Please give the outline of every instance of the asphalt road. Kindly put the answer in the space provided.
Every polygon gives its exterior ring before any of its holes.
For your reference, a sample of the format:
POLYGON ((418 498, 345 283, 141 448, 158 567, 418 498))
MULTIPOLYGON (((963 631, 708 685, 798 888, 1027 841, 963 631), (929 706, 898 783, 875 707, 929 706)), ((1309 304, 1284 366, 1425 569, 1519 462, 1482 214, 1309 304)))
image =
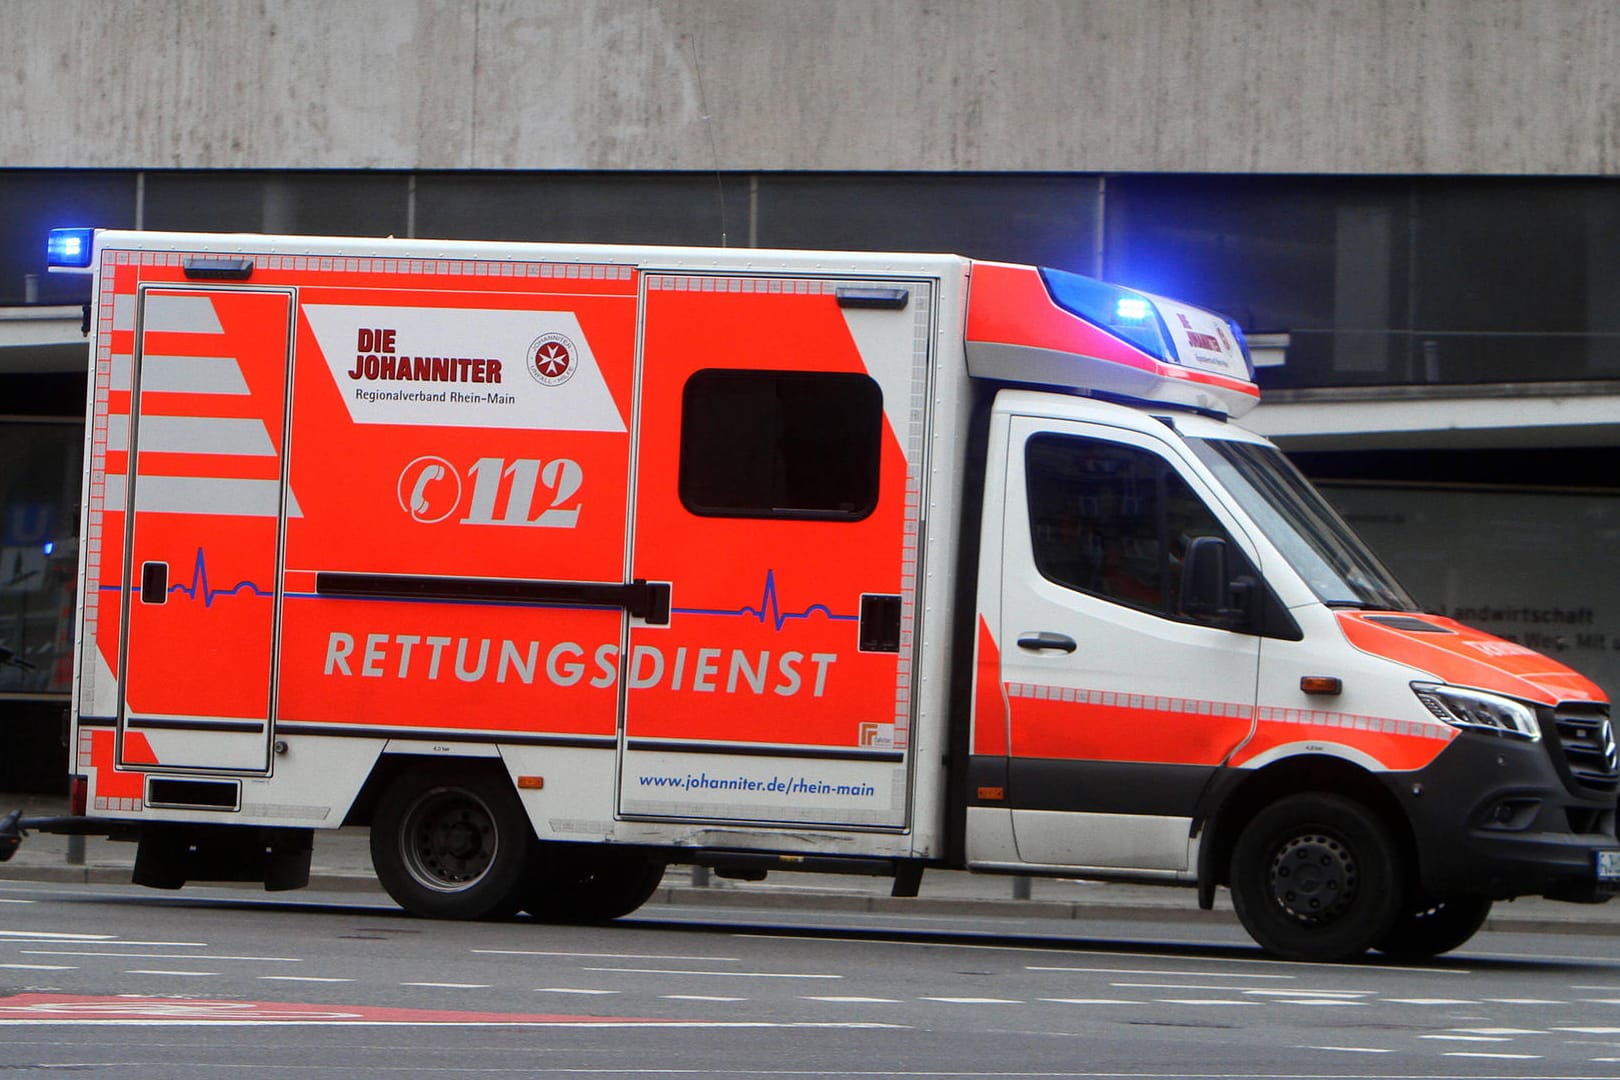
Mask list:
POLYGON ((1465 949, 1428 966, 1291 964, 1264 959, 1234 926, 1193 920, 1062 922, 998 917, 663 907, 610 927, 548 927, 523 920, 481 924, 425 922, 404 916, 377 893, 303 893, 274 897, 217 888, 162 894, 124 886, 0 882, 0 1073, 28 1076, 72 1071, 126 1078, 396 1076, 739 1077, 1612 1077, 1620 1075, 1620 950, 1613 935, 1483 933, 1465 949))

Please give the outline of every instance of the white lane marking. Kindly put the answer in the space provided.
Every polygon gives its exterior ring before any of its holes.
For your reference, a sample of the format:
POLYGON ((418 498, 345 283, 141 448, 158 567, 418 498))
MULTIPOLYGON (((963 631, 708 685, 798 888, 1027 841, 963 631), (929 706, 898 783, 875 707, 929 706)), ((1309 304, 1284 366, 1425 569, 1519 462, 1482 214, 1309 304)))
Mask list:
POLYGON ((470 949, 471 953, 479 955, 500 955, 615 960, 619 961, 642 960, 713 962, 741 962, 738 957, 665 954, 639 954, 493 949, 470 949))
POLYGON ((260 975, 258 979, 268 981, 278 981, 312 983, 343 983, 355 981, 351 978, 278 975, 260 975))
POLYGON ((442 989, 479 989, 490 988, 490 984, 476 984, 441 982, 401 982, 401 986, 442 989))
POLYGON ((1541 1029, 1526 1029, 1510 1027, 1484 1027, 1480 1028, 1457 1028, 1451 1030, 1464 1034, 1488 1036, 1510 1036, 1547 1034, 1541 1029))
MULTIPOLYGON (((898 940, 884 940, 854 937, 816 937, 815 941, 822 942, 868 946, 883 945, 912 948, 974 950, 987 951, 1051 953, 1052 948, 1039 946, 1021 946, 950 942, 898 940)), ((777 940, 802 942, 806 939, 801 935, 790 935, 748 934, 732 936, 744 937, 751 941, 766 940, 777 940)), ((1073 950, 1078 955, 1092 955, 1085 950, 1073 950)))
POLYGON ((133 975, 166 976, 187 977, 199 977, 218 976, 218 972, 178 970, 148 969, 131 969, 123 973, 133 975))
POLYGON ((1585 998, 1580 1000, 1585 1003, 1591 1003, 1609 1005, 1620 1005, 1620 998, 1585 998))
POLYGON ((849 1003, 853 1004, 880 1003, 900 1003, 900 999, 854 996, 801 996, 801 1000, 825 1002, 830 1003, 849 1003))
POLYGON ((1510 998, 1485 998, 1484 1000, 1491 1003, 1513 1004, 1520 1005, 1535 1005, 1558 1006, 1567 1004, 1566 1002, 1559 1000, 1532 998, 1510 998))
POLYGON ((105 943, 111 947, 161 947, 184 948, 207 948, 209 944, 202 942, 174 941, 156 941, 122 940, 115 936, 105 943))
POLYGON ((17 970, 50 971, 61 971, 78 970, 77 966, 73 965, 22 964, 18 963, 0 963, 0 969, 17 970))
POLYGON ((1297 998, 1352 999, 1376 995, 1378 991, 1366 990, 1343 990, 1291 988, 1287 989, 1245 989, 1241 991, 1244 995, 1297 998))
POLYGON ((581 970, 595 972, 712 977, 745 978, 822 979, 842 979, 843 975, 835 974, 803 973, 743 972, 728 972, 693 970, 585 967, 581 970))
POLYGON ((277 962, 295 963, 303 962, 303 958, 288 957, 194 954, 103 952, 71 950, 19 949, 18 953, 26 955, 129 958, 152 959, 179 959, 217 961, 277 962))
POLYGON ((1598 1026, 1559 1026, 1551 1028, 1552 1031, 1597 1035, 1620 1035, 1620 1027, 1598 1026))
POLYGON ((749 1000, 744 997, 701 995, 668 994, 670 995, 661 995, 662 999, 671 1000, 699 1001, 708 1002, 733 1003, 749 1000))
MULTIPOLYGON (((1204 963, 1220 964, 1224 963, 1283 968, 1319 970, 1325 973, 1343 973, 1344 965, 1339 963, 1284 961, 1285 960, 1233 957, 1205 957, 1199 959, 1204 963)), ((1378 966, 1379 972, 1405 972, 1435 975, 1441 974, 1466 976, 1474 973, 1467 969, 1451 969, 1432 967, 1389 965, 1378 966)), ((1132 953, 1132 959, 1159 959, 1184 962, 1185 957, 1168 954, 1132 953)), ((1109 955, 1099 952, 1093 955, 1109 955)), ((1085 950, 1074 950, 1078 954, 1085 950)))
POLYGON ((1192 984, 1131 982, 1110 982, 1110 986, 1115 988, 1128 989, 1183 990, 1203 991, 1232 992, 1237 988, 1228 986, 1192 984))
POLYGON ((1258 1002, 1223 999, 1175 999, 1161 998, 1156 1000, 1161 1003, 1177 1005, 1198 1006, 1245 1006, 1250 1007, 1258 1005, 1258 1002))
POLYGON ((1511 1042, 1511 1038, 1479 1035, 1435 1033, 1437 1034, 1421 1034, 1417 1038, 1439 1041, 1473 1042, 1494 1043, 1511 1042))
POLYGON ((1361 1047, 1319 1045, 1317 1046, 1307 1046, 1301 1048, 1332 1052, 1356 1053, 1367 1054, 1382 1054, 1393 1053, 1391 1049, 1383 1048, 1361 1047))
POLYGON ((1444 1053, 1444 1057, 1506 1060, 1541 1060, 1543 1055, 1536 1054, 1527 1054, 1467 1051, 1453 1051, 1444 1053))
POLYGON ((37 902, 29 899, 3 898, 0 898, 0 903, 23 904, 32 904, 37 902))
POLYGON ((1587 990, 1609 992, 1620 991, 1620 985, 1592 984, 1572 984, 1570 989, 1581 990, 1587 990))
POLYGON ((548 987, 540 987, 533 991, 537 993, 547 993, 571 995, 614 995, 621 992, 617 990, 584 988, 548 987))
POLYGON ((1263 974, 1232 972, 1167 970, 1161 969, 1135 969, 1100 967, 1043 966, 1026 965, 1024 970, 1041 972, 1106 974, 1120 976, 1149 976, 1169 978, 1222 978, 1245 979, 1290 980, 1298 979, 1297 975, 1279 974, 1263 974))
POLYGON ((1467 999, 1445 998, 1386 998, 1382 1000, 1386 1003, 1428 1006, 1455 1005, 1468 1005, 1477 1004, 1475 1000, 1467 999))
POLYGON ((102 934, 42 931, 0 930, 0 937, 19 941, 75 943, 95 944, 99 943, 114 944, 120 947, 133 947, 144 946, 206 948, 208 943, 183 941, 155 941, 119 940, 116 934, 102 934))
POLYGON ((1137 1005, 1141 1002, 1125 999, 1097 998, 1043 998, 1039 1001, 1051 1003, 1082 1005, 1137 1005))
POLYGON ((970 1004, 981 1005, 1004 1004, 1024 1004, 1022 1000, 985 997, 924 997, 919 1000, 951 1004, 970 1004))
POLYGON ((1365 1007, 1373 1002, 1362 999, 1375 994, 1375 991, 1348 990, 1266 989, 1245 989, 1240 992, 1246 996, 1260 997, 1269 1003, 1312 1007, 1337 1006, 1365 1007))

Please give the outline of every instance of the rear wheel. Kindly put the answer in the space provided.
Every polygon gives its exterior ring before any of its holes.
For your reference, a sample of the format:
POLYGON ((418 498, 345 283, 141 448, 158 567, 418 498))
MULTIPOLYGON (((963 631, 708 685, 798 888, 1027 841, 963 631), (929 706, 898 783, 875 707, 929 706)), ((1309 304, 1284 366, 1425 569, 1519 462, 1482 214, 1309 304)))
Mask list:
POLYGON ((387 892, 405 910, 418 916, 459 919, 505 918, 517 911, 528 854, 535 841, 519 800, 504 776, 475 769, 413 769, 393 781, 380 801, 370 831, 370 845, 375 872, 387 892))
POLYGON ((1231 886, 1234 908, 1247 931, 1265 950, 1281 958, 1308 961, 1341 961, 1359 956, 1390 932, 1404 906, 1392 840, 1382 823, 1364 806, 1340 796, 1306 794, 1287 797, 1261 810, 1239 836, 1231 861, 1231 886))
POLYGON ((542 852, 529 871, 521 907, 537 918, 548 922, 573 923, 605 922, 634 912, 653 895, 662 880, 665 866, 638 854, 604 849, 595 845, 552 843, 542 845, 542 852))
POLYGON ((1419 960, 1431 958, 1453 950, 1468 941, 1483 925, 1492 907, 1492 900, 1482 897, 1466 897, 1430 903, 1402 913, 1391 928, 1374 946, 1392 960, 1419 960))

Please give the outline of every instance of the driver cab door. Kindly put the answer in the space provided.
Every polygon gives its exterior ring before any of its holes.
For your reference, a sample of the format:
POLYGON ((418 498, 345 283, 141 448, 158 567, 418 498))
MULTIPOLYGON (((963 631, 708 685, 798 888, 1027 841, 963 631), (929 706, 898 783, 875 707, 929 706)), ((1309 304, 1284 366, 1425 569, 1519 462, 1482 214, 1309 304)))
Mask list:
POLYGON ((1007 755, 1006 796, 1018 860, 1026 864, 1158 871, 1174 876, 1193 872, 1196 849, 1191 833, 1196 802, 1215 771, 1252 735, 1260 639, 1228 617, 1204 611, 1183 584, 1190 553, 1222 548, 1235 574, 1254 573, 1255 551, 1196 474, 1183 468, 1168 443, 1144 433, 1104 425, 1013 415, 1005 426, 1004 512, 999 516, 1000 594, 986 609, 998 648, 1007 755))

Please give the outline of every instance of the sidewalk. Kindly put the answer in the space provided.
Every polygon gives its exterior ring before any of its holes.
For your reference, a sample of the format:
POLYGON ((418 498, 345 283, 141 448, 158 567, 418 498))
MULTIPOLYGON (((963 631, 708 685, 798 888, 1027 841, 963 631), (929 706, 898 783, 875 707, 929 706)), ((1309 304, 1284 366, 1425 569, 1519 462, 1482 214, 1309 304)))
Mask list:
MULTIPOLYGON (((917 898, 891 898, 889 877, 780 873, 762 882, 733 881, 709 875, 707 884, 698 885, 692 867, 674 866, 649 904, 751 908, 805 908, 813 910, 962 915, 1073 920, 1235 921, 1228 895, 1222 889, 1211 912, 1198 909, 1194 890, 1064 879, 1027 879, 944 870, 927 870, 917 898), (1027 885, 1027 899, 1014 895, 1027 885)), ((0 864, 0 880, 63 883, 129 884, 136 846, 99 837, 75 838, 31 831, 11 860, 0 864)), ((1526 932, 1576 932, 1620 935, 1620 900, 1600 905, 1567 904, 1534 897, 1496 904, 1485 928, 1526 932)), ((367 829, 348 828, 316 832, 310 889, 377 893, 380 902, 386 903, 371 867, 367 829)), ((65 814, 65 800, 51 796, 0 796, 0 816, 21 806, 25 817, 65 814)), ((225 885, 255 891, 255 884, 225 885)))

